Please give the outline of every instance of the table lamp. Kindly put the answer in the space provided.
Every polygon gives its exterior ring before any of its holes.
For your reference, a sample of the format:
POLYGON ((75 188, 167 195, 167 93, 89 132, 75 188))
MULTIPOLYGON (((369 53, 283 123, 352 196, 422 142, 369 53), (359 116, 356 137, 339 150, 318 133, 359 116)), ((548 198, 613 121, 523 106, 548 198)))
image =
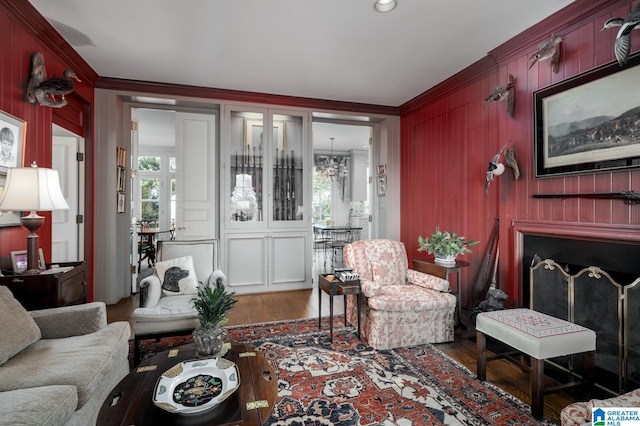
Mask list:
POLYGON ((30 214, 21 218, 21 223, 31 232, 27 238, 27 270, 23 273, 28 274, 38 273, 38 259, 39 237, 35 232, 44 224, 45 218, 38 215, 35 211, 48 211, 70 209, 60 187, 58 171, 46 168, 38 168, 34 161, 30 167, 9 168, 4 189, 0 197, 0 211, 30 211, 30 214))

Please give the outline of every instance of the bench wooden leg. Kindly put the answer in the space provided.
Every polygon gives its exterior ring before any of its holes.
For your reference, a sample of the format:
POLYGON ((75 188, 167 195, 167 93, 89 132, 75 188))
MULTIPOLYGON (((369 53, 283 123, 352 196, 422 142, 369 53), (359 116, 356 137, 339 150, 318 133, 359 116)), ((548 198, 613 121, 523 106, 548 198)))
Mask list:
POLYGON ((531 383, 531 405, 532 415, 539 420, 543 418, 543 409, 544 387, 544 360, 532 358, 531 360, 532 364, 531 383))
POLYGON ((595 382, 595 351, 591 351, 582 353, 582 360, 585 379, 588 385, 590 391, 592 390, 595 382))
POLYGON ((477 376, 478 380, 482 381, 486 381, 486 338, 484 334, 480 331, 476 331, 477 362, 477 376))

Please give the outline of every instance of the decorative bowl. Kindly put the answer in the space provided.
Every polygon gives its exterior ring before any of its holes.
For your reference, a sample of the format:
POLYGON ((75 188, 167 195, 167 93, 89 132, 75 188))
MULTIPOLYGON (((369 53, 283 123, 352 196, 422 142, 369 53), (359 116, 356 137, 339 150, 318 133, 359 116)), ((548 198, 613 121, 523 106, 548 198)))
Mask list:
POLYGON ((224 358, 208 358, 181 362, 163 373, 158 380, 153 395, 153 403, 160 408, 173 413, 198 413, 214 407, 222 402, 238 389, 240 382, 240 377, 236 364, 224 358))

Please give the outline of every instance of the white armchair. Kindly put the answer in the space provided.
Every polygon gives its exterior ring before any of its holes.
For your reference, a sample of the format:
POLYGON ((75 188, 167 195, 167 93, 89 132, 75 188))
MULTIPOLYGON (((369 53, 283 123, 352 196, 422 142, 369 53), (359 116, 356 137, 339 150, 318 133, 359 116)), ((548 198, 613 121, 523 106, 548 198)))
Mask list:
POLYGON ((143 339, 157 337, 188 335, 199 325, 196 311, 191 301, 195 297, 194 293, 183 294, 173 293, 163 284, 157 274, 164 262, 191 256, 193 263, 193 267, 197 281, 207 285, 221 283, 226 285, 226 277, 219 267, 219 243, 217 239, 210 240, 158 241, 158 246, 156 260, 156 273, 142 280, 140 284, 140 307, 134 310, 132 317, 134 335, 134 362, 139 363, 139 341, 143 339))

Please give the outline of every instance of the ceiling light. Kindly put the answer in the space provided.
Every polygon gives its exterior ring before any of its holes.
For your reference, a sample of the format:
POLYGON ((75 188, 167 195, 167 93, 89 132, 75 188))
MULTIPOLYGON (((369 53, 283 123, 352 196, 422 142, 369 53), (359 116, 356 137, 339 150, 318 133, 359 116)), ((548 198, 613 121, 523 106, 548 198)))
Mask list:
POLYGON ((373 6, 376 11, 383 13, 392 11, 397 5, 397 1, 395 0, 377 0, 374 4, 373 6))

